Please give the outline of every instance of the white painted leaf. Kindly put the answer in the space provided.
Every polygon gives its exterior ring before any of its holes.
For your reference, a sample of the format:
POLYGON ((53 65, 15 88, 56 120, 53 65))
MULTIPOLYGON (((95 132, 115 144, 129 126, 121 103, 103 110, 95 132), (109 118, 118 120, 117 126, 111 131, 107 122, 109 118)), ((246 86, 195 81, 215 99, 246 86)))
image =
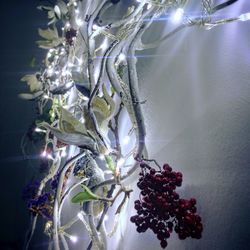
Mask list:
POLYGON ((43 94, 43 91, 39 91, 33 94, 27 93, 21 93, 18 95, 21 99, 30 100, 35 100, 35 99, 43 94))
POLYGON ((65 2, 61 0, 58 0, 57 3, 58 8, 59 7, 62 14, 65 15, 68 13, 68 8, 65 2))
POLYGON ((86 135, 87 133, 85 126, 78 120, 68 111, 65 109, 61 107, 60 108, 60 114, 59 127, 61 131, 68 133, 80 133, 86 135))
POLYGON ((23 77, 21 79, 22 82, 26 82, 29 87, 31 92, 34 92, 41 89, 42 87, 42 83, 37 79, 36 74, 36 73, 34 74, 30 74, 26 75, 23 77))
POLYGON ((56 40, 60 37, 58 37, 58 32, 56 28, 52 29, 48 28, 49 29, 44 29, 44 30, 39 28, 38 31, 39 35, 43 38, 47 40, 56 40))

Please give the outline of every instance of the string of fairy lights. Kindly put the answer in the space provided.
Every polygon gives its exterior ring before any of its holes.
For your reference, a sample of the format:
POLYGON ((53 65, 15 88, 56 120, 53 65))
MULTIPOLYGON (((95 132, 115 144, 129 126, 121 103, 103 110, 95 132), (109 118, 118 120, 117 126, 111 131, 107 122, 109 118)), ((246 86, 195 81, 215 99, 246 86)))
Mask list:
MULTIPOLYGON (((107 249, 107 234, 104 223, 109 220, 107 213, 108 209, 103 209, 98 216, 93 216, 93 201, 89 200, 89 206, 87 210, 82 209, 67 223, 61 226, 64 210, 64 201, 72 198, 76 189, 83 184, 91 189, 93 193, 103 187, 115 185, 116 189, 109 191, 110 196, 104 193, 98 194, 112 200, 114 190, 119 194, 129 192, 127 187, 122 182, 136 171, 137 163, 134 156, 146 156, 146 145, 141 149, 143 131, 145 126, 140 106, 141 102, 138 93, 136 65, 135 50, 150 48, 158 45, 158 41, 150 45, 143 43, 141 37, 155 20, 161 18, 175 25, 175 29, 161 39, 161 43, 184 28, 196 25, 209 29, 224 24, 237 21, 244 22, 250 20, 250 13, 245 13, 236 17, 221 19, 216 19, 212 14, 237 1, 227 1, 223 4, 215 6, 212 0, 203 0, 203 15, 193 17, 184 11, 189 0, 139 0, 131 1, 129 7, 118 0, 82 1, 70 0, 66 3, 62 0, 58 0, 54 6, 39 6, 40 9, 48 13, 49 21, 48 30, 39 29, 39 35, 44 39, 37 42, 38 46, 47 50, 43 70, 23 78, 30 88, 30 93, 19 94, 22 98, 36 101, 40 114, 49 113, 49 120, 37 123, 34 132, 44 135, 44 146, 40 157, 48 159, 49 167, 48 173, 40 182, 32 201, 37 201, 28 207, 36 214, 32 217, 32 226, 27 238, 26 249, 29 248, 36 226, 38 215, 42 215, 46 219, 45 232, 50 238, 50 248, 57 249, 73 249, 75 244, 79 241, 79 235, 74 235, 70 233, 71 226, 80 221, 84 226, 89 235, 92 243, 86 248, 107 249), (94 177, 83 173, 83 168, 74 175, 74 170, 79 160, 86 158, 94 177), (126 9, 119 20, 114 20, 109 16, 104 14, 109 10, 121 5, 126 9), (126 132, 120 131, 121 118, 129 120, 129 127, 126 132), (38 201, 46 192, 50 192, 49 197, 41 207, 38 201), (55 191, 51 191, 50 184, 57 180, 55 191), (45 208, 49 214, 46 218, 43 212, 45 208), (94 184, 90 184, 94 179, 98 179, 94 184), (129 148, 125 154, 124 148, 129 148)), ((114 203, 118 208, 120 204, 114 203)), ((120 222, 118 217, 116 224, 120 222)))

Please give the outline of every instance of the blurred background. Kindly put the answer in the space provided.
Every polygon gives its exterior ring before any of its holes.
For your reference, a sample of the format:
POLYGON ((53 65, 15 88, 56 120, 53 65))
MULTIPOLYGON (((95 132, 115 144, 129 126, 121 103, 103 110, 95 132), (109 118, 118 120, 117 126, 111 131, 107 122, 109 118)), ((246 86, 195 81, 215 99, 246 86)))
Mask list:
MULTIPOLYGON (((141 99, 148 101, 143 106, 147 130, 147 141, 150 157, 156 159, 161 163, 167 162, 176 170, 183 172, 184 180, 180 193, 186 198, 196 197, 198 201, 198 211, 203 218, 204 230, 202 239, 180 241, 173 235, 169 241, 168 249, 189 250, 245 250, 250 249, 250 215, 250 163, 250 97, 250 42, 250 22, 238 22, 215 28, 209 31, 199 28, 189 28, 179 33, 154 50, 148 50, 139 54, 138 63, 141 99)), ((29 65, 34 55, 40 63, 46 51, 36 48, 35 42, 38 38, 37 28, 46 26, 46 15, 35 8, 42 1, 21 1, 14 0, 0 2, 2 12, 0 16, 2 33, 0 41, 1 58, 0 71, 0 101, 0 124, 1 210, 0 249, 22 249, 25 232, 29 224, 29 216, 21 197, 23 186, 39 171, 35 155, 28 160, 23 158, 20 146, 22 137, 35 117, 35 108, 32 102, 24 101, 18 98, 18 94, 26 90, 25 84, 19 81, 24 74, 35 71, 29 65)), ((118 243, 110 246, 110 250, 160 249, 159 242, 152 233, 138 234, 134 226, 126 217, 123 223, 122 236, 118 243)), ((223 16, 235 16, 240 13, 250 12, 250 1, 239 0, 237 3, 219 13, 223 16)), ((148 41, 166 33, 167 29, 164 22, 156 22, 145 38, 148 41)), ((46 240, 39 225, 38 232, 35 237, 31 249, 47 249, 46 240)), ((134 213, 132 200, 128 205, 128 217, 134 213)), ((191 5, 190 12, 199 10, 191 5)), ((138 197, 136 191, 131 199, 138 197)), ((128 4, 128 0, 122 4, 128 4)))

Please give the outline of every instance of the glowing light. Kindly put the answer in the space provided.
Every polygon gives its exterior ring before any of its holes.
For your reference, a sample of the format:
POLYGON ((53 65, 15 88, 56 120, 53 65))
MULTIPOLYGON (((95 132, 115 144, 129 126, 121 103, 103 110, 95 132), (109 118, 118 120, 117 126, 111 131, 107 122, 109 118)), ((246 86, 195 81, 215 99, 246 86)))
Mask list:
POLYGON ((147 7, 148 11, 152 6, 152 4, 148 3, 147 7))
POLYGON ((78 218, 82 221, 84 220, 82 212, 78 212, 78 215, 77 213, 78 218))
POLYGON ((71 72, 69 70, 65 70, 62 72, 62 76, 72 75, 71 74, 71 72))
POLYGON ((47 155, 47 153, 45 149, 41 154, 41 157, 46 157, 47 155))
POLYGON ((53 159, 52 155, 47 153, 47 155, 46 155, 48 159, 53 160, 53 159))
POLYGON ((77 14, 79 14, 79 9, 76 9, 75 12, 77 14))
POLYGON ((107 221, 109 217, 108 217, 107 213, 104 217, 104 221, 107 221))
POLYGON ((36 129, 35 127, 35 132, 42 132, 46 133, 46 130, 43 130, 37 127, 36 129))
POLYGON ((246 21, 250 20, 250 13, 245 13, 241 15, 240 14, 239 19, 241 21, 246 21))
POLYGON ((82 99, 85 101, 89 101, 89 98, 85 96, 82 96, 82 99))
POLYGON ((47 71, 48 74, 51 75, 55 72, 54 71, 53 68, 49 68, 47 71))
POLYGON ((48 52, 47 56, 49 59, 52 55, 50 52, 48 52))
POLYGON ((98 25, 94 24, 93 23, 92 29, 94 30, 96 30, 100 27, 98 25))
POLYGON ((64 85, 66 86, 64 87, 69 88, 73 86, 73 82, 69 82, 64 85))
MULTIPOLYGON (((60 82, 59 83, 59 79, 56 79, 54 82, 55 85, 58 86, 59 86, 60 82)), ((59 72, 54 72, 57 74, 59 74, 59 72)))
POLYGON ((128 136, 125 136, 123 140, 123 144, 126 145, 129 143, 130 139, 131 138, 127 135, 128 136))
POLYGON ((70 240, 74 243, 76 243, 78 240, 79 239, 75 236, 69 236, 70 240))
POLYGON ((83 64, 83 59, 81 57, 80 59, 76 59, 78 60, 78 64, 81 65, 83 64))
POLYGON ((185 11, 181 8, 177 8, 179 9, 176 9, 175 13, 171 16, 171 19, 173 23, 179 23, 182 19, 184 12, 185 11))
POLYGON ((105 159, 105 155, 103 154, 102 153, 99 157, 99 159, 104 160, 105 159))
POLYGON ((66 148, 65 146, 62 150, 61 155, 61 157, 63 157, 67 156, 66 148))
POLYGON ((121 53, 120 55, 119 53, 118 59, 121 61, 125 60, 126 58, 125 54, 121 53))
POLYGON ((66 65, 71 68, 72 67, 75 65, 71 62, 70 62, 66 65))
POLYGON ((125 159, 124 158, 120 158, 117 163, 117 167, 119 168, 120 167, 125 163, 125 159))
POLYGON ((66 28, 70 28, 70 23, 68 21, 65 25, 66 28))
POLYGON ((49 99, 49 96, 45 94, 43 96, 44 99, 49 99))
POLYGON ((79 26, 83 25, 83 20, 82 20, 78 18, 76 20, 76 24, 79 26))

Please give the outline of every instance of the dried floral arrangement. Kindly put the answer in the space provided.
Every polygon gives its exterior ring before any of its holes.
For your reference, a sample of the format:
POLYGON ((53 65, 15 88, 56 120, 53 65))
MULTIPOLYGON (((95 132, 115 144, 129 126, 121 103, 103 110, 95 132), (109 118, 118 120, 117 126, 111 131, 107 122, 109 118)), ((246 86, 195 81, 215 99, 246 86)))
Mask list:
POLYGON ((20 98, 35 101, 39 115, 26 136, 35 143, 42 143, 41 164, 46 173, 43 178, 33 181, 24 189, 23 196, 32 215, 31 227, 28 233, 25 249, 29 249, 39 216, 45 220, 45 232, 49 237, 49 249, 73 249, 83 231, 76 235, 71 235, 71 227, 77 223, 83 223, 90 242, 83 242, 84 249, 111 249, 108 238, 114 235, 119 224, 119 220, 132 191, 132 175, 137 175, 137 186, 140 190, 140 196, 134 203, 134 215, 126 221, 134 223, 139 234, 148 230, 156 234, 162 248, 167 248, 167 240, 174 230, 182 240, 188 237, 201 239, 203 227, 201 219, 197 212, 195 199, 183 200, 175 190, 182 185, 182 173, 176 172, 166 163, 161 166, 156 160, 149 158, 145 143, 146 130, 141 105, 145 103, 140 100, 138 82, 136 51, 154 48, 185 28, 197 26, 208 30, 222 24, 237 21, 246 21, 250 19, 250 14, 246 13, 239 16, 225 19, 218 19, 213 14, 238 1, 232 0, 216 5, 213 0, 203 0, 198 3, 202 9, 199 16, 190 16, 184 11, 190 0, 130 0, 126 4, 119 0, 72 0, 66 1, 59 0, 46 6, 38 6, 40 10, 47 12, 49 20, 48 28, 37 30, 42 38, 36 45, 48 51, 41 70, 33 74, 24 76, 21 80, 28 84, 30 92, 20 94, 20 98), (167 22, 176 22, 176 27, 161 38, 152 43, 144 43, 141 38, 155 20, 162 18, 167 22), (105 226, 105 216, 109 213, 109 220, 114 221, 112 233, 107 233, 105 226), (115 19, 110 15, 122 4, 123 10, 120 18, 115 19), (67 202, 67 210, 71 209, 72 219, 65 222, 64 213, 67 202), (121 131, 121 125, 125 120, 130 124, 125 133, 121 131), (110 207, 115 207, 113 218, 110 214, 110 207))

